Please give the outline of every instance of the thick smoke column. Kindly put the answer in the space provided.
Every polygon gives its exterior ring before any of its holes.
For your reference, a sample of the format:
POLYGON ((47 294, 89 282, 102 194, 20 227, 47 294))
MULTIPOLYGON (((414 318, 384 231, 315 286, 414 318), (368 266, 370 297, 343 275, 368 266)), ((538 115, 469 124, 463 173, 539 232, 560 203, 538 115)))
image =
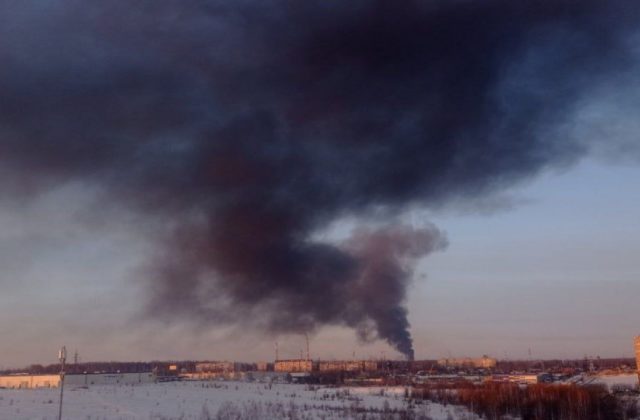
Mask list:
POLYGON ((0 15, 0 193, 26 197, 68 182, 84 182, 102 189, 112 201, 172 227, 149 276, 150 308, 155 315, 219 322, 250 322, 280 332, 307 331, 326 324, 353 326, 362 338, 382 338, 409 357, 413 352, 405 306, 406 290, 416 259, 445 246, 445 239, 434 226, 415 230, 391 224, 378 230, 358 230, 342 244, 321 243, 313 235, 343 216, 365 216, 375 208, 394 216, 411 205, 439 206, 460 198, 489 194, 551 166, 569 164, 587 152, 590 144, 561 134, 579 104, 600 86, 614 83, 619 72, 637 71, 633 39, 637 34, 640 6, 628 1, 573 0, 356 1, 351 2, 158 0, 151 2, 108 1, 2 2, 0 15))

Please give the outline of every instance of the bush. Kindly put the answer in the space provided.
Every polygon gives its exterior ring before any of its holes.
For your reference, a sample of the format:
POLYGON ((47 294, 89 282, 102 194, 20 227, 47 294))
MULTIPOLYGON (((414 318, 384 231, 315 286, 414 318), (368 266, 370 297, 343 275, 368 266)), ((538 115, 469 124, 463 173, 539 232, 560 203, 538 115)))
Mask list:
POLYGON ((488 419, 497 420, 506 416, 518 417, 524 420, 543 420, 547 419, 566 420, 625 420, 637 417, 637 408, 635 403, 626 403, 610 394, 604 386, 590 386, 582 387, 574 385, 537 384, 524 387, 509 383, 489 383, 481 385, 468 384, 460 384, 452 390, 438 387, 424 387, 415 389, 412 393, 413 398, 422 398, 445 404, 449 403, 464 405, 474 412, 488 419))

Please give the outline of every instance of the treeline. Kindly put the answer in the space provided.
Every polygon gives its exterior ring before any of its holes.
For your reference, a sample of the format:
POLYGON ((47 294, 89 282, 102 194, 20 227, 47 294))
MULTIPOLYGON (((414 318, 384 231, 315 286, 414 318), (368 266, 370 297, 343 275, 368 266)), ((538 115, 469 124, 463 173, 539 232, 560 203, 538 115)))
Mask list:
POLYGON ((536 369, 542 371, 560 371, 564 369, 572 369, 589 370, 592 366, 595 370, 606 369, 615 369, 624 366, 635 368, 637 362, 632 358, 597 358, 593 359, 579 359, 563 360, 559 359, 539 360, 498 360, 495 371, 507 373, 515 371, 527 371, 536 369))
POLYGON ((489 420, 497 420, 507 416, 517 417, 523 420, 624 420, 638 418, 637 402, 633 399, 618 398, 608 392, 605 386, 588 386, 539 384, 522 387, 516 384, 502 383, 492 383, 477 385, 460 383, 455 389, 442 387, 426 386, 414 388, 412 392, 412 398, 429 400, 446 404, 463 405, 475 413, 489 420))
MULTIPOLYGON (((176 365, 178 371, 185 369, 188 371, 194 371, 196 362, 192 361, 168 362, 159 361, 143 362, 120 362, 110 361, 108 362, 88 362, 67 364, 65 367, 65 372, 70 374, 79 373, 94 373, 98 372, 109 373, 131 373, 155 371, 161 374, 169 373, 169 366, 176 365)), ((60 372, 60 364, 40 365, 42 364, 33 364, 25 368, 0 371, 0 374, 16 374, 20 373, 37 374, 56 374, 60 372)))

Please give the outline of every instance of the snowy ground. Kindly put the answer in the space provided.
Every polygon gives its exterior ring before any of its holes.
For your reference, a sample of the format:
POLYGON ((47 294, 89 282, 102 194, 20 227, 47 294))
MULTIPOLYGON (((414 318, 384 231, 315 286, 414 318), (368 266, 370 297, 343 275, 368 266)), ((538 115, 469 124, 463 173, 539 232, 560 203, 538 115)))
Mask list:
MULTIPOLYGON (((65 389, 63 418, 77 420, 136 419, 163 420, 176 419, 189 420, 244 418, 251 419, 381 419, 400 418, 400 413, 411 412, 416 419, 477 419, 463 408, 430 403, 410 406, 404 399, 404 387, 334 388, 300 385, 232 382, 176 382, 131 386, 94 386, 88 389, 65 389)), ((41 420, 57 418, 59 389, 18 390, 0 389, 0 420, 19 420, 26 419, 41 420)))
POLYGON ((580 385, 601 384, 606 386, 611 391, 614 386, 619 385, 633 389, 638 387, 638 375, 634 373, 632 374, 600 375, 578 375, 568 379, 563 383, 574 383, 580 385))
POLYGON ((600 383, 606 385, 610 390, 616 385, 620 385, 625 386, 631 388, 638 388, 638 375, 634 373, 632 374, 603 375, 592 376, 588 378, 594 383, 600 383))

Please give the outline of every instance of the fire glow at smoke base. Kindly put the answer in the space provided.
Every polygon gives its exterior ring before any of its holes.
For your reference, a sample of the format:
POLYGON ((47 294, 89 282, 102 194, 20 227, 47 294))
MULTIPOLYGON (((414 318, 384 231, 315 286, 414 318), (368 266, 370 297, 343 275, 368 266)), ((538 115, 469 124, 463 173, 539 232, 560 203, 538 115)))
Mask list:
POLYGON ((584 98, 622 73, 637 70, 631 39, 637 34, 640 7, 628 1, 405 1, 306 2, 274 1, 162 1, 134 4, 122 1, 96 3, 55 1, 39 6, 6 2, 0 5, 0 164, 2 194, 27 196, 69 182, 88 182, 106 190, 110 198, 146 216, 169 221, 175 228, 149 274, 150 310, 155 316, 232 323, 248 320, 274 332, 303 332, 325 325, 352 326, 362 338, 381 338, 409 357, 413 352, 405 303, 407 286, 417 259, 444 247, 446 240, 434 226, 415 229, 393 224, 375 230, 360 229, 341 245, 312 241, 311 235, 341 217, 364 215, 378 207, 395 216, 411 205, 440 206, 456 199, 489 194, 555 165, 568 165, 588 152, 590 144, 557 134, 584 98))

